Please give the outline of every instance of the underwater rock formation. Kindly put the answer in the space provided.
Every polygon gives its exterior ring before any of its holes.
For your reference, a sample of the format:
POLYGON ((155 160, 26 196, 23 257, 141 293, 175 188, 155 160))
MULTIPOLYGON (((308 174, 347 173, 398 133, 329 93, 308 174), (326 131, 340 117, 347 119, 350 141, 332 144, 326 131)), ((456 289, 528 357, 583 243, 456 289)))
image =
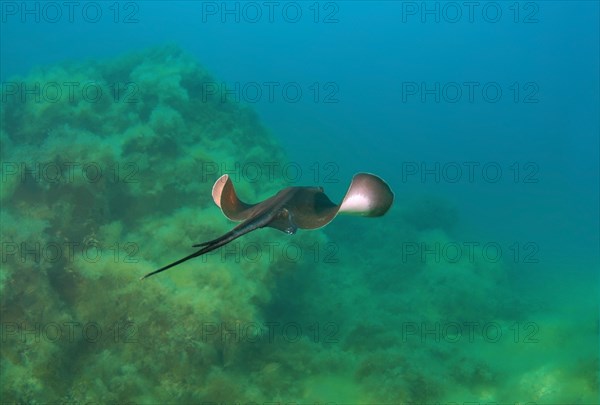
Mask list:
MULTIPOLYGON (((186 268, 159 282, 139 283, 139 276, 196 242, 212 237, 230 226, 216 210, 210 197, 210 187, 219 174, 213 166, 230 168, 250 162, 282 162, 285 155, 249 108, 203 93, 204 85, 215 81, 199 64, 176 48, 164 47, 126 56, 113 61, 74 63, 39 69, 28 76, 14 78, 4 89, 2 115, 2 225, 3 259, 0 283, 3 330, 1 386, 3 401, 25 402, 110 400, 115 401, 158 402, 210 400, 215 392, 260 398, 260 386, 249 395, 240 380, 248 377, 241 363, 247 341, 234 334, 239 325, 262 324, 261 307, 268 304, 274 276, 295 265, 277 255, 249 260, 216 255, 186 268), (228 340, 221 339, 221 328, 233 328, 228 340), (233 370, 226 375, 213 371, 224 366, 233 370)), ((249 196, 269 194, 281 186, 276 177, 243 190, 249 196)), ((265 232, 252 239, 254 246, 264 247, 274 236, 265 232)), ((300 246, 322 240, 324 235, 313 235, 296 241, 300 246)))

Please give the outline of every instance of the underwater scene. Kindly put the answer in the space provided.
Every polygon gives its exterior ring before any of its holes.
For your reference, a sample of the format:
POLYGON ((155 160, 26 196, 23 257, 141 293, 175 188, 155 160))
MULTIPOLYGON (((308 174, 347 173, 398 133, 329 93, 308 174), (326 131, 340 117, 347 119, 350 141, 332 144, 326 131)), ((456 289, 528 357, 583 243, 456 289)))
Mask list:
POLYGON ((591 1, 289 1, 81 1, 1 1, 0 226, 0 404, 596 404, 600 404, 599 93, 599 3, 591 1))

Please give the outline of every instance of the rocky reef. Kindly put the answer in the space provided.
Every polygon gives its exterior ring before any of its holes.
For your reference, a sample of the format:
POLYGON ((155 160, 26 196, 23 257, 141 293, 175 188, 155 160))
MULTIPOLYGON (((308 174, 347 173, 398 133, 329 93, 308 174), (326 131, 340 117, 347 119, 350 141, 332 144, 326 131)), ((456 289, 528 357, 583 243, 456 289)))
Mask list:
MULTIPOLYGON (((240 381, 253 378, 245 365, 251 353, 242 348, 249 343, 237 328, 264 324, 261 308, 269 303, 275 276, 283 271, 295 271, 296 262, 261 253, 276 233, 257 233, 252 245, 234 244, 227 256, 217 254, 159 278, 140 283, 139 276, 190 251, 190 245, 219 236, 232 226, 212 203, 210 191, 221 167, 229 170, 266 161, 283 162, 286 157, 249 108, 206 94, 207 85, 216 82, 202 67, 175 47, 163 47, 105 62, 85 62, 42 68, 23 78, 15 78, 4 87, 2 117, 2 229, 3 257, 1 282, 3 335, 2 356, 2 401, 26 402, 107 400, 145 402, 197 401, 203 398, 260 398, 260 384, 240 381), (253 256, 240 256, 250 248, 253 256)), ((276 191, 280 185, 274 175, 269 181, 250 183, 239 179, 240 192, 250 200, 276 191)), ((300 247, 324 240, 324 235, 314 234, 295 241, 300 247)), ((269 363, 265 360, 251 363, 257 370, 269 363)))

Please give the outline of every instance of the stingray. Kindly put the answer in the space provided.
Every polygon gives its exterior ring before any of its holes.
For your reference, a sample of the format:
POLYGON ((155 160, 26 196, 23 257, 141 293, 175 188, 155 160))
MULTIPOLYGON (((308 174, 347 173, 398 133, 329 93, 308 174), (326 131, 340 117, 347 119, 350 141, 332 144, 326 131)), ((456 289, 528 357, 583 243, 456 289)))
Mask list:
POLYGON ((296 186, 284 188, 273 196, 259 203, 248 204, 240 200, 228 175, 221 176, 215 183, 212 190, 213 200, 227 218, 241 223, 225 234, 215 239, 191 246, 201 248, 193 253, 143 276, 142 280, 221 247, 242 236, 260 228, 268 227, 277 229, 288 234, 294 234, 299 229, 316 229, 326 226, 340 213, 372 217, 384 216, 392 204, 394 195, 387 183, 377 176, 367 173, 358 173, 354 177, 342 201, 339 205, 332 202, 321 187, 296 186))

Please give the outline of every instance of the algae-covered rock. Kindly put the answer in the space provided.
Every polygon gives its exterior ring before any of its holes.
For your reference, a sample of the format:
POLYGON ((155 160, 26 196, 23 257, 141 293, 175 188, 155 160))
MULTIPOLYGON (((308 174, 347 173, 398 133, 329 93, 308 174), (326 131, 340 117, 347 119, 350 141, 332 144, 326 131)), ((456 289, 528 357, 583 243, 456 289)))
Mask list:
MULTIPOLYGON (((113 61, 74 63, 39 69, 4 86, 2 116, 2 270, 0 281, 2 322, 2 400, 10 402, 92 401, 191 402, 218 400, 210 396, 227 391, 230 398, 245 392, 243 377, 247 367, 244 363, 258 344, 235 332, 236 325, 263 324, 262 307, 268 305, 274 276, 290 265, 278 255, 247 258, 215 254, 143 283, 139 276, 189 252, 191 244, 214 238, 231 227, 211 201, 210 190, 221 169, 263 160, 280 163, 285 156, 250 109, 204 93, 205 84, 215 81, 197 62, 174 47, 164 47, 126 56, 113 61), (222 368, 239 369, 235 374, 223 373, 222 368)), ((258 182, 245 189, 243 178, 238 178, 250 198, 269 195, 281 186, 275 180, 258 182)), ((264 230, 252 242, 263 248, 278 233, 264 230)), ((320 237, 316 234, 296 243, 312 243, 320 237)), ((244 252, 245 244, 231 245, 244 252)))

